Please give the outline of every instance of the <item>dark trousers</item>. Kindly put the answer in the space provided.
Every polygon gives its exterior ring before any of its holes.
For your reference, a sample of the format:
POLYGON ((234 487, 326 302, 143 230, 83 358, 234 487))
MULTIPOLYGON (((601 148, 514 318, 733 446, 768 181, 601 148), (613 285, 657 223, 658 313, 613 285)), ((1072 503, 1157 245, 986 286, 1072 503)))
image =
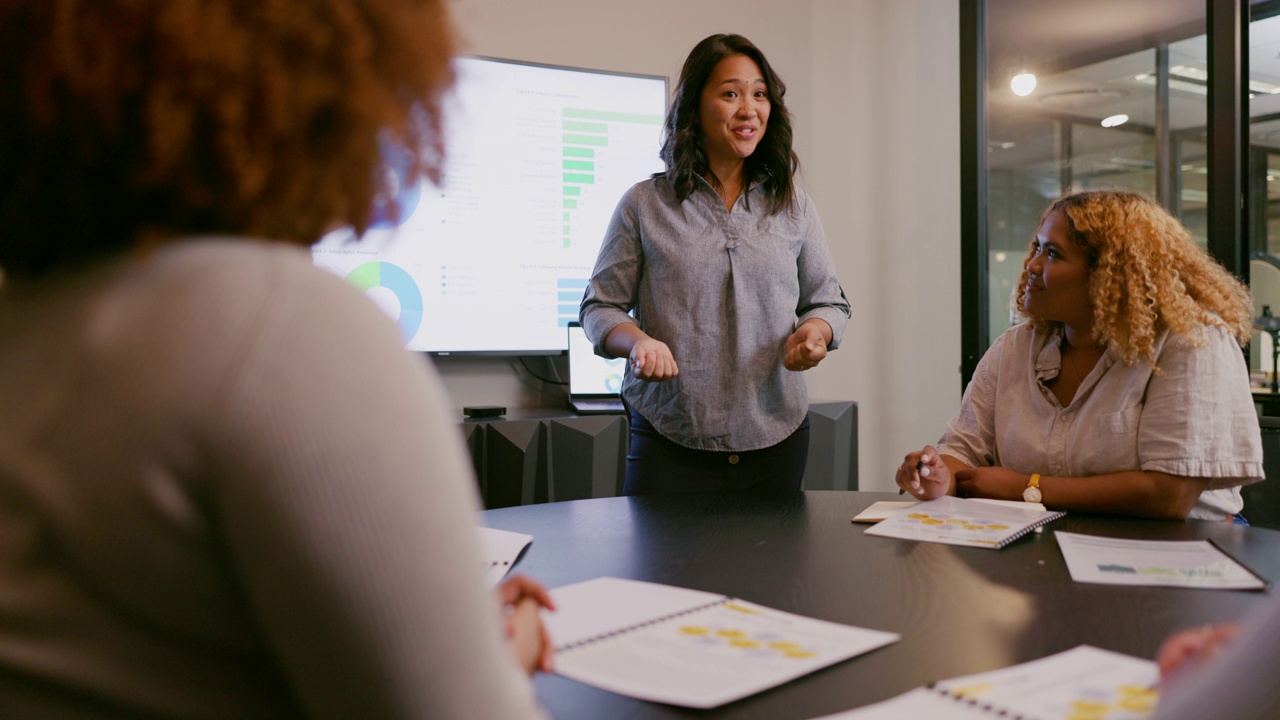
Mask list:
POLYGON ((667 494, 707 492, 800 493, 808 455, 810 422, 807 415, 795 433, 772 447, 744 452, 729 452, 697 450, 684 447, 660 435, 644 417, 630 408, 630 442, 623 491, 623 495, 667 494))

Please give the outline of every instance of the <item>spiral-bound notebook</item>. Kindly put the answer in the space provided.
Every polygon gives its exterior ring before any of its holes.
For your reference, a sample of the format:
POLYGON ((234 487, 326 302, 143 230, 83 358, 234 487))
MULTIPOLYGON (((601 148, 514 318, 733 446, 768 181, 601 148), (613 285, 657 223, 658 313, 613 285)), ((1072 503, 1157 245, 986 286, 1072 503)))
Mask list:
POLYGON ((1158 699, 1158 669, 1154 662, 1081 644, 1075 648, 1036 660, 989 672, 949 680, 913 690, 883 702, 812 720, 954 720, 992 718, 1032 720, 1070 720, 1081 718, 1116 720, 1136 720, 1152 716, 1158 699))
POLYGON ((897 512, 865 531, 868 535, 996 549, 1002 548, 1022 536, 1045 524, 1063 516, 1065 512, 1043 510, 1029 505, 1025 508, 1006 504, 999 505, 948 496, 943 496, 897 512))
POLYGON ((557 588, 551 593, 558 610, 543 615, 556 652, 556 673, 625 696, 686 707, 710 708, 760 692, 816 670, 897 641, 899 635, 803 617, 721 595, 652 583, 606 577, 557 588))
POLYGON ((481 542, 485 573, 491 585, 496 585, 501 582, 516 562, 524 550, 532 541, 531 535, 478 526, 481 542))

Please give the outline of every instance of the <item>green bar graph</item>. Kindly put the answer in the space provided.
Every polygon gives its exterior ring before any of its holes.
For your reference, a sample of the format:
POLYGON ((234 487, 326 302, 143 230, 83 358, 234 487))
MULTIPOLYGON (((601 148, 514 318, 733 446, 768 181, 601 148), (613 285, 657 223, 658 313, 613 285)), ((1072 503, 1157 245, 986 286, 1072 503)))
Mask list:
POLYGON ((574 134, 567 133, 563 135, 563 142, 567 144, 597 146, 603 147, 608 145, 608 139, 606 136, 574 134))
POLYGON ((595 171, 595 164, 593 161, 573 160, 563 160, 563 169, 568 170, 595 171))
POLYGON ((588 174, 564 173, 563 176, 563 182, 581 184, 587 185, 594 184, 594 175, 588 174))
POLYGON ((577 121, 573 120, 564 120, 562 127, 564 131, 584 132, 606 134, 608 133, 608 125, 605 123, 577 121))
POLYGON ((563 246, 567 248, 571 246, 571 240, 569 237, 565 237, 563 242, 563 246))
POLYGON ((570 225, 565 224, 567 225, 563 225, 564 235, 568 236, 570 233, 570 225))
POLYGON ((590 158, 594 158, 595 154, 594 148, 564 147, 564 157, 590 158))
POLYGON ((563 222, 569 222, 571 213, 567 212, 563 212, 563 222))
POLYGON ((660 115, 652 115, 573 108, 563 108, 562 117, 584 120, 593 120, 660 125, 664 118, 660 115))
MULTIPOLYGON (((563 199, 563 207, 566 209, 577 209, 577 200, 573 199, 563 199)), ((565 213, 566 217, 565 219, 568 220, 568 213, 565 213)))
POLYGON ((564 196, 581 196, 581 187, 575 186, 566 185, 564 188, 564 196))

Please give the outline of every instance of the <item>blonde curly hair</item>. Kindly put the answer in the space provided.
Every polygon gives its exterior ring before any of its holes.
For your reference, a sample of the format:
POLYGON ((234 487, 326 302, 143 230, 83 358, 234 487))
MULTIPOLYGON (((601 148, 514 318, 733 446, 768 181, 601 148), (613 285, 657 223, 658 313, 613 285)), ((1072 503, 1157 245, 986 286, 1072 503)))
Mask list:
MULTIPOLYGON (((1054 212, 1062 211, 1068 222, 1070 235, 1076 246, 1086 253, 1090 264, 1089 289, 1094 311, 1093 336, 1096 341, 1115 349, 1128 366, 1144 359, 1155 363, 1155 341, 1165 329, 1196 346, 1209 341, 1202 329, 1213 325, 1225 328, 1242 346, 1249 340, 1252 324, 1252 305, 1249 290, 1198 246, 1184 226, 1158 203, 1135 192, 1108 190, 1079 192, 1060 198, 1044 210, 1040 225, 1054 212)), ((1034 240, 1011 302, 1015 311, 1026 317, 1031 324, 1047 328, 1058 324, 1033 316, 1020 306, 1028 284, 1027 264, 1035 251, 1034 240)))

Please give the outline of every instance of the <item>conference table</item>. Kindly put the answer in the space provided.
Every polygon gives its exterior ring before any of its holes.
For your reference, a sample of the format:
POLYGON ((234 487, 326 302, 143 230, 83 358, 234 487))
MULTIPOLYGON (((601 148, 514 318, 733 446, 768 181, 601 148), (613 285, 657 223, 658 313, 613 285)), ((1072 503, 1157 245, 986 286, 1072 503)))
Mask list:
POLYGON ((1280 532, 1213 522, 1140 520, 1071 513, 997 551, 864 535, 869 525, 852 523, 850 518, 877 500, 902 500, 896 493, 812 491, 792 496, 725 494, 601 498, 486 510, 481 519, 489 527, 530 534, 534 540, 514 568, 553 587, 608 575, 715 592, 801 615, 902 634, 898 642, 736 702, 709 710, 694 710, 630 699, 555 675, 539 675, 534 683, 538 696, 553 718, 767 718, 781 720, 811 718, 883 700, 930 682, 1016 664, 1085 644, 1151 659, 1168 633, 1190 626, 1237 619, 1274 599, 1272 592, 1126 587, 1077 583, 1071 579, 1053 535, 1056 530, 1120 538, 1171 540, 1209 539, 1269 582, 1280 578, 1280 532))

